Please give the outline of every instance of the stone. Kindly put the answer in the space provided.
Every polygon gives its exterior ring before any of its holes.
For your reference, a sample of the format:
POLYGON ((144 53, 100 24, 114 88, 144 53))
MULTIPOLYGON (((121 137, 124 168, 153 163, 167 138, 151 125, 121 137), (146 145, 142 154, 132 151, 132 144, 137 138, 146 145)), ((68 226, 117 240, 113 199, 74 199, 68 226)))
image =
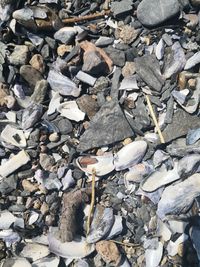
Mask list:
POLYGON ((31 66, 29 65, 25 65, 21 66, 20 70, 20 74, 23 78, 30 86, 33 90, 34 88, 35 87, 37 82, 43 79, 42 74, 37 70, 31 66))
POLYGON ((17 177, 15 175, 11 175, 7 177, 2 179, 0 182, 0 192, 2 195, 6 195, 10 193, 14 190, 16 189, 17 185, 17 177))
POLYGON ((31 99, 34 103, 38 104, 42 104, 46 95, 47 90, 48 86, 48 82, 47 81, 43 79, 44 80, 40 80, 36 83, 33 94, 31 95, 31 99))
POLYGON ((129 62, 127 60, 122 70, 122 74, 124 77, 128 77, 134 74, 135 74, 136 70, 135 63, 133 62, 129 62))
POLYGON ((59 142, 57 141, 61 138, 59 138, 59 134, 57 133, 53 133, 49 135, 49 141, 52 142, 59 142))
POLYGON ((194 6, 200 6, 200 0, 190 0, 191 4, 194 6))
POLYGON ((72 133, 73 128, 71 122, 66 118, 64 118, 60 116, 59 116, 54 120, 53 119, 52 124, 56 126, 54 127, 57 127, 60 133, 60 134, 65 135, 70 133, 71 131, 72 133))
POLYGON ((144 55, 146 56, 136 58, 135 61, 136 71, 139 76, 144 80, 147 85, 151 87, 151 89, 156 91, 159 92, 160 92, 165 82, 162 76, 161 76, 159 63, 155 56, 149 55, 144 55))
POLYGON ((102 47, 110 45, 114 42, 114 38, 103 36, 99 37, 99 38, 95 43, 96 46, 98 47, 102 47))
POLYGON ((175 113, 173 117, 172 123, 167 125, 167 126, 162 133, 164 138, 165 142, 169 142, 177 138, 185 135, 188 133, 189 129, 192 129, 200 127, 200 122, 199 117, 198 117, 195 115, 191 115, 181 109, 178 109, 175 113))
POLYGON ((25 45, 16 45, 14 48, 14 50, 10 56, 9 55, 9 60, 10 64, 15 65, 25 65, 27 63, 28 59, 28 53, 29 51, 27 46, 25 45))
POLYGON ((133 29, 135 28, 128 25, 125 25, 121 27, 117 29, 116 29, 115 33, 116 39, 120 39, 122 40, 124 44, 130 44, 137 38, 140 31, 140 30, 133 29))
POLYGON ((65 44, 70 44, 73 40, 76 34, 77 34, 77 30, 75 28, 71 27, 63 27, 54 34, 54 38, 59 41, 65 44))
POLYGON ((93 98, 91 97, 93 96, 88 95, 84 94, 86 95, 83 95, 76 100, 78 101, 76 101, 79 107, 83 112, 87 114, 87 116, 91 119, 96 114, 99 109, 99 107, 97 101, 93 98))
POLYGON ((116 101, 109 101, 104 104, 92 119, 89 126, 80 138, 80 142, 78 146, 78 151, 85 151, 95 147, 105 146, 122 140, 135 134, 125 117, 119 105, 116 101))
POLYGON ((37 70, 41 73, 44 73, 45 69, 45 65, 43 59, 43 58, 40 54, 36 54, 31 58, 30 62, 29 62, 32 67, 37 70))
POLYGON ((71 45, 67 45, 63 44, 59 46, 58 46, 57 50, 57 54, 62 57, 63 56, 67 53, 68 53, 72 50, 72 46, 71 45))
POLYGON ((85 83, 91 85, 89 86, 94 86, 95 82, 96 82, 96 78, 95 78, 88 74, 83 72, 84 71, 79 71, 76 76, 76 78, 85 83))
POLYGON ((96 249, 99 254, 100 254, 103 259, 107 264, 114 263, 114 266, 118 266, 119 263, 121 259, 121 255, 118 249, 116 244, 114 242, 108 241, 103 240, 96 243, 96 249))
POLYGON ((107 65, 106 63, 98 51, 89 51, 84 53, 84 63, 82 67, 82 70, 85 72, 89 73, 93 75, 96 75, 101 73, 105 73, 105 72, 107 69, 107 65))
POLYGON ((175 16, 179 13, 180 9, 180 6, 177 0, 161 0, 163 1, 157 0, 151 0, 153 1, 146 0, 142 0, 137 9, 137 17, 138 19, 143 25, 151 27, 156 26, 161 24, 167 20, 175 16))
POLYGON ((114 65, 121 67, 123 67, 125 64, 125 52, 123 51, 118 50, 111 46, 104 48, 105 51, 112 60, 114 65))
POLYGON ((131 12, 133 8, 132 5, 133 5, 133 1, 131 0, 124 0, 120 1, 115 1, 111 3, 111 10, 115 17, 120 16, 126 15, 126 14, 131 12))

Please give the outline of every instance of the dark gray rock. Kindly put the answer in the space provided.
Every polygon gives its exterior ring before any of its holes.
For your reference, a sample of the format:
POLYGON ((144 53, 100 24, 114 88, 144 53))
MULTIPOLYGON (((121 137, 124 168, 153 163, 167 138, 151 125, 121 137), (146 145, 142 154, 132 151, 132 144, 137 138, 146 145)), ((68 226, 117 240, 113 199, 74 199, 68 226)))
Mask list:
POLYGON ((71 40, 72 42, 74 38, 77 33, 78 32, 74 29, 76 28, 70 27, 63 27, 54 34, 54 38, 57 40, 61 41, 63 43, 67 44, 71 43, 71 40))
POLYGON ((104 49, 105 51, 111 59, 112 60, 114 65, 121 67, 123 67, 125 63, 125 52, 123 51, 118 50, 114 48, 111 46, 108 47, 104 49))
POLYGON ((137 9, 137 17, 142 24, 146 26, 150 26, 150 27, 158 25, 173 17, 179 13, 180 9, 180 5, 178 1, 176 0, 161 0, 163 1, 157 0, 150 0, 152 1, 147 0, 143 0, 139 5, 137 9))
POLYGON ((16 189, 17 185, 17 179, 16 175, 10 175, 10 176, 3 178, 0 182, 0 193, 3 195, 9 194, 11 192, 16 189))
POLYGON ((111 4, 111 11, 113 12, 114 16, 120 16, 124 15, 128 13, 133 10, 132 4, 133 6, 133 1, 131 0, 124 0, 120 1, 113 1, 111 4))
POLYGON ((57 118, 51 122, 54 126, 55 124, 55 127, 57 127, 60 133, 64 135, 64 134, 68 134, 68 133, 72 132, 73 128, 71 122, 66 118, 64 118, 60 116, 57 117, 59 118, 57 118))
POLYGON ((150 86, 152 90, 156 90, 156 91, 160 92, 165 81, 164 80, 162 76, 161 76, 159 63, 155 56, 149 55, 144 55, 146 56, 136 58, 135 61, 136 71, 139 76, 146 82, 146 84, 150 86))
POLYGON ((133 131, 126 119, 119 105, 116 101, 111 101, 104 104, 90 122, 90 126, 86 130, 80 139, 80 142, 78 146, 78 151, 85 151, 95 147, 98 147, 108 145, 134 135, 133 131))
POLYGON ((193 116, 184 111, 180 109, 174 114, 172 123, 167 126, 162 133, 166 143, 173 140, 177 138, 185 135, 188 133, 189 129, 192 129, 200 127, 200 121, 199 117, 195 116, 196 115, 193 116))

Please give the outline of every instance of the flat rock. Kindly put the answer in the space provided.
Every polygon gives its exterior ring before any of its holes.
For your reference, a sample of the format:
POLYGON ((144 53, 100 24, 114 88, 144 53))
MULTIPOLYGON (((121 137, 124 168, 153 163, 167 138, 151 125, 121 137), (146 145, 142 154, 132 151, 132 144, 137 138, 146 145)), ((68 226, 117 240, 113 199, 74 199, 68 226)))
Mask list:
POLYGON ((178 14, 180 10, 180 8, 179 4, 177 0, 161 0, 163 1, 157 0, 153 0, 151 1, 147 0, 143 0, 139 5, 137 9, 137 16, 139 20, 143 25, 151 27, 156 26, 162 23, 178 14))
POLYGON ((200 127, 200 122, 199 117, 195 116, 196 115, 193 116, 184 111, 180 109, 174 114, 173 118, 172 123, 167 125, 167 126, 162 133, 164 138, 165 142, 168 142, 173 140, 177 138, 185 135, 188 133, 189 129, 193 129, 199 127, 200 127))
POLYGON ((132 4, 133 6, 133 1, 131 0, 124 0, 120 1, 113 1, 111 4, 111 11, 113 12, 114 16, 121 16, 126 14, 132 10, 133 9, 132 4))
POLYGON ((120 51, 120 50, 113 48, 115 47, 110 46, 108 47, 107 47, 104 49, 108 55, 112 60, 114 65, 121 67, 123 67, 125 64, 125 55, 124 51, 120 51))
POLYGON ((131 127, 127 121, 118 103, 114 101, 111 101, 104 104, 93 118, 90 123, 90 125, 83 134, 80 139, 80 142, 78 146, 78 151, 85 151, 95 147, 98 147, 108 145, 134 135, 134 133, 131 127))
POLYGON ((152 89, 153 90, 160 92, 162 87, 164 84, 164 78, 161 76, 159 63, 155 56, 149 55, 144 55, 146 56, 136 58, 135 61, 136 71, 139 76, 145 81, 147 85, 149 85, 152 89))

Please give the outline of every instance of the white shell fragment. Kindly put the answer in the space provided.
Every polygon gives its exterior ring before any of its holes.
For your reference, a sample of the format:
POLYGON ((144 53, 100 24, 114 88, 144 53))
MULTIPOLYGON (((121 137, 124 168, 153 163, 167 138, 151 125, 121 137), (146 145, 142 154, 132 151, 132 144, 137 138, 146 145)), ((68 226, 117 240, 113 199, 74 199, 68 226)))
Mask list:
POLYGON ((145 162, 141 163, 140 163, 130 168, 129 171, 124 174, 124 177, 126 181, 135 182, 141 182, 141 181, 145 175, 150 174, 153 170, 153 166, 152 166, 145 162))
POLYGON ((161 60, 163 58, 164 54, 164 42, 162 38, 161 38, 156 47, 156 49, 155 54, 158 60, 161 60))
POLYGON ((191 176, 182 182, 177 183, 177 184, 166 187, 158 204, 157 213, 158 216, 162 219, 164 219, 166 215, 171 214, 175 214, 177 215, 186 212, 192 203, 195 197, 196 197, 200 195, 200 174, 196 173, 191 176))
POLYGON ((157 232, 156 232, 158 236, 159 236, 166 242, 170 240, 172 234, 170 230, 166 224, 164 223, 159 219, 157 221, 157 232))
POLYGON ((80 89, 78 88, 77 87, 75 83, 61 73, 54 70, 50 70, 48 76, 47 80, 54 91, 59 92, 61 95, 68 96, 72 95, 70 96, 78 97, 80 93, 80 89))
POLYGON ((58 92, 56 92, 52 91, 52 98, 51 98, 47 112, 48 115, 50 115, 56 112, 57 108, 60 104, 62 98, 58 92))
POLYGON ((0 214, 0 229, 1 229, 5 230, 10 228, 11 224, 13 224, 16 220, 16 218, 11 212, 7 211, 1 211, 0 214))
POLYGON ((123 231, 122 218, 121 216, 117 215, 115 215, 114 218, 114 222, 112 227, 107 237, 105 238, 108 240, 112 239, 113 237, 118 235, 123 231))
POLYGON ((95 78, 88 74, 82 71, 79 71, 76 76, 77 79, 85 83, 91 85, 89 86, 94 86, 95 82, 96 82, 97 78, 95 78))
POLYGON ((67 189, 74 184, 75 184, 75 181, 72 175, 72 171, 70 168, 62 179, 63 190, 66 190, 67 189))
POLYGON ((10 125, 6 125, 6 126, 1 133, 1 138, 6 142, 15 146, 22 148, 26 147, 26 140, 23 131, 15 128, 10 125))
POLYGON ((113 159, 113 154, 111 153, 107 153, 101 156, 85 156, 77 158, 76 162, 79 168, 83 171, 88 174, 92 174, 93 169, 95 169, 95 172, 97 176, 103 176, 113 171, 114 170, 113 159))
POLYGON ((33 261, 35 261, 45 257, 49 255, 50 253, 49 248, 47 246, 35 243, 27 243, 20 253, 20 256, 27 258, 29 258, 33 261))
POLYGON ((187 70, 191 68, 200 63, 200 51, 198 52, 196 52, 193 56, 188 59, 185 65, 184 70, 187 70))
POLYGON ((165 185, 175 181, 179 179, 180 177, 177 170, 177 162, 176 164, 172 170, 168 170, 165 168, 160 168, 160 170, 158 171, 156 171, 148 177, 145 181, 142 186, 142 190, 149 192, 155 191, 157 189, 165 185))
POLYGON ((119 90, 125 90, 129 91, 134 90, 139 90, 139 88, 137 84, 137 80, 136 80, 135 76, 130 76, 125 78, 124 78, 121 83, 119 90))
POLYGON ((2 261, 0 266, 3 267, 9 266, 16 267, 32 267, 32 266, 28 260, 24 258, 20 258, 20 257, 18 258, 12 258, 6 259, 2 261))
POLYGON ((190 154, 192 155, 188 155, 179 160, 178 165, 178 172, 181 177, 186 177, 191 175, 195 173, 200 165, 200 155, 198 154, 190 154))
POLYGON ((78 122, 84 120, 86 114, 79 109, 77 104, 76 101, 68 101, 59 105, 57 109, 58 111, 59 113, 60 111, 61 116, 68 118, 69 120, 73 120, 78 122))
POLYGON ((59 257, 46 257, 44 258, 43 258, 32 263, 32 267, 46 267, 44 266, 51 267, 56 267, 58 266, 60 261, 59 257))
POLYGON ((131 167, 141 162, 146 152, 147 147, 147 143, 144 141, 135 141, 123 147, 123 148, 118 151, 114 157, 114 165, 116 170, 118 171, 126 169, 131 167))
POLYGON ((4 230, 0 231, 0 239, 2 239, 5 243, 7 247, 10 247, 17 242, 19 242, 21 238, 17 232, 13 232, 13 230, 11 229, 7 230, 4 230))
POLYGON ((48 236, 49 246, 50 251, 55 254, 61 257, 65 258, 69 258, 76 259, 83 258, 87 256, 93 252, 95 248, 93 244, 88 244, 85 239, 83 237, 78 240, 70 242, 67 242, 63 243, 54 237, 52 233, 51 232, 48 236))
POLYGON ((174 257, 177 253, 178 255, 179 245, 185 242, 188 238, 188 236, 187 235, 183 233, 178 239, 174 242, 170 240, 167 246, 168 255, 173 257, 173 255, 174 257))
POLYGON ((31 160, 28 154, 23 150, 16 155, 11 158, 6 162, 2 165, 0 167, 0 176, 5 177, 12 173, 19 168, 24 165, 31 160))
POLYGON ((163 250, 163 246, 161 242, 159 242, 155 237, 154 239, 150 239, 145 241, 144 245, 145 251, 146 267, 158 267, 160 262, 162 258, 163 250))
POLYGON ((180 234, 184 233, 185 229, 188 224, 188 222, 173 220, 169 220, 168 222, 170 230, 171 230, 173 234, 178 233, 182 233, 180 234))

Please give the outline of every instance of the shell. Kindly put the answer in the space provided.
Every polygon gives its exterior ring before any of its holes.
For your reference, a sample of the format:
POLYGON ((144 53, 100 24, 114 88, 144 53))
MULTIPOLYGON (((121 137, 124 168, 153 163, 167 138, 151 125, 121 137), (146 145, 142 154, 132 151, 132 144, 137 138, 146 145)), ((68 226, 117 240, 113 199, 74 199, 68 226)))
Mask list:
POLYGON ((156 150, 153 156, 153 162, 155 166, 156 167, 160 166, 162 163, 163 162, 170 158, 170 156, 166 153, 164 151, 157 149, 159 150, 156 150))
POLYGON ((146 152, 147 148, 147 143, 144 141, 135 141, 123 147, 123 148, 118 151, 114 157, 114 165, 116 170, 118 171, 123 170, 127 168, 129 168, 141 162, 146 152))
POLYGON ((173 257, 173 255, 174 257, 177 253, 178 255, 179 245, 185 242, 188 238, 188 236, 187 235, 183 233, 178 239, 174 242, 170 240, 167 246, 168 255, 173 257))
POLYGON ((160 220, 158 218, 157 223, 157 229, 156 233, 158 236, 162 236, 161 237, 165 242, 169 241, 172 235, 171 231, 170 230, 167 225, 160 220))
POLYGON ((78 122, 84 120, 86 114, 79 109, 77 104, 76 101, 68 101, 61 104, 57 107, 58 112, 60 112, 61 116, 68 118, 69 120, 73 120, 78 122))
POLYGON ((57 108, 60 104, 62 98, 58 92, 56 92, 52 91, 52 98, 51 98, 47 112, 48 115, 50 115, 56 112, 57 108))
POLYGON ((138 195, 144 196, 151 200, 154 204, 157 204, 159 201, 161 197, 162 193, 164 189, 164 187, 159 188, 158 190, 151 192, 147 192, 143 191, 140 187, 135 194, 138 195))
POLYGON ((9 266, 16 267, 30 267, 32 266, 28 260, 24 258, 8 258, 10 259, 5 259, 2 261, 0 266, 3 267, 9 266))
POLYGON ((22 148, 26 147, 26 140, 23 131, 15 128, 10 125, 6 125, 6 126, 2 132, 1 133, 1 138, 6 142, 15 146, 22 148))
POLYGON ((141 182, 141 181, 145 175, 150 174, 153 170, 153 166, 152 166, 149 164, 145 162, 144 163, 140 163, 136 165, 129 169, 129 171, 124 174, 124 177, 126 181, 137 182, 141 182))
POLYGON ((86 238, 81 237, 80 239, 75 241, 75 240, 71 242, 67 242, 63 243, 54 237, 52 233, 51 232, 48 236, 49 246, 50 251, 55 254, 61 257, 65 258, 69 258, 76 259, 83 258, 87 256, 93 252, 95 248, 93 244, 88 244, 85 239, 86 238))
POLYGON ((90 243, 94 243, 98 241, 104 237, 111 229, 114 223, 114 219, 113 210, 112 208, 105 208, 99 205, 96 206, 98 207, 96 207, 90 231, 86 239, 87 242, 90 243))
POLYGON ((113 171, 114 170, 113 159, 113 154, 111 153, 107 153, 101 156, 84 156, 77 158, 76 162, 79 168, 83 171, 89 174, 92 174, 92 170, 95 169, 95 172, 97 176, 103 176, 113 171))
POLYGON ((180 160, 179 159, 177 170, 178 170, 178 174, 182 177, 186 177, 191 175, 195 173, 200 165, 200 155, 198 154, 192 154, 184 157, 180 160))
POLYGON ((196 52, 193 56, 188 59, 185 65, 184 70, 187 70, 191 68, 200 63, 200 51, 198 52, 196 52))
POLYGON ((41 260, 36 261, 32 263, 32 267, 42 267, 46 266, 51 267, 56 267, 58 266, 60 261, 59 257, 44 257, 46 258, 42 258, 41 260))
POLYGON ((157 267, 159 264, 162 258, 163 252, 163 246, 161 242, 157 242, 159 241, 155 238, 154 239, 148 240, 145 241, 144 246, 146 249, 145 251, 146 267, 157 267))
POLYGON ((50 253, 49 248, 47 246, 35 243, 27 243, 23 248, 21 252, 20 251, 20 256, 27 258, 33 259, 31 260, 34 261, 35 261, 45 257, 49 255, 50 253))
POLYGON ((196 173, 191 176, 182 182, 177 183, 177 184, 166 187, 162 194, 162 196, 158 204, 157 213, 158 216, 162 219, 163 219, 169 214, 173 214, 178 215, 185 212, 189 209, 195 198, 196 197, 200 195, 200 174, 196 173))
POLYGON ((75 83, 61 73, 54 70, 50 70, 48 76, 47 80, 54 91, 59 92, 61 95, 68 96, 72 95, 70 96, 78 97, 80 93, 80 89, 78 88, 77 87, 75 83))
POLYGON ((177 162, 173 170, 168 170, 165 168, 160 168, 160 170, 158 171, 156 171, 147 178, 144 182, 141 187, 143 191, 151 192, 156 190, 161 187, 165 185, 173 182, 179 179, 180 179, 180 177, 177 170, 177 162))
POLYGON ((122 219, 122 217, 118 215, 115 215, 114 218, 114 222, 112 227, 107 237, 106 238, 107 240, 111 239, 115 236, 119 235, 123 230, 122 219))
POLYGON ((131 76, 124 78, 121 83, 119 90, 125 90, 130 91, 135 90, 139 90, 139 88, 137 84, 137 81, 135 76, 131 76))
POLYGON ((200 261, 200 236, 199 225, 197 226, 192 226, 189 231, 190 237, 193 243, 193 245, 197 253, 198 258, 200 261))
POLYGON ((5 230, 10 228, 11 224, 13 224, 15 222, 16 218, 11 212, 7 211, 1 211, 0 214, 0 229, 1 229, 5 230))
POLYGON ((75 181, 72 175, 72 171, 70 168, 62 179, 63 190, 65 190, 72 186, 74 183, 75 185, 75 181))
POLYGON ((156 47, 155 54, 158 60, 161 60, 163 58, 164 54, 164 42, 162 38, 161 38, 156 47))
POLYGON ((0 231, 0 239, 1 239, 5 242, 7 247, 11 247, 14 244, 20 241, 21 238, 20 237, 18 233, 12 231, 14 230, 10 229, 8 230, 6 230, 0 231))

